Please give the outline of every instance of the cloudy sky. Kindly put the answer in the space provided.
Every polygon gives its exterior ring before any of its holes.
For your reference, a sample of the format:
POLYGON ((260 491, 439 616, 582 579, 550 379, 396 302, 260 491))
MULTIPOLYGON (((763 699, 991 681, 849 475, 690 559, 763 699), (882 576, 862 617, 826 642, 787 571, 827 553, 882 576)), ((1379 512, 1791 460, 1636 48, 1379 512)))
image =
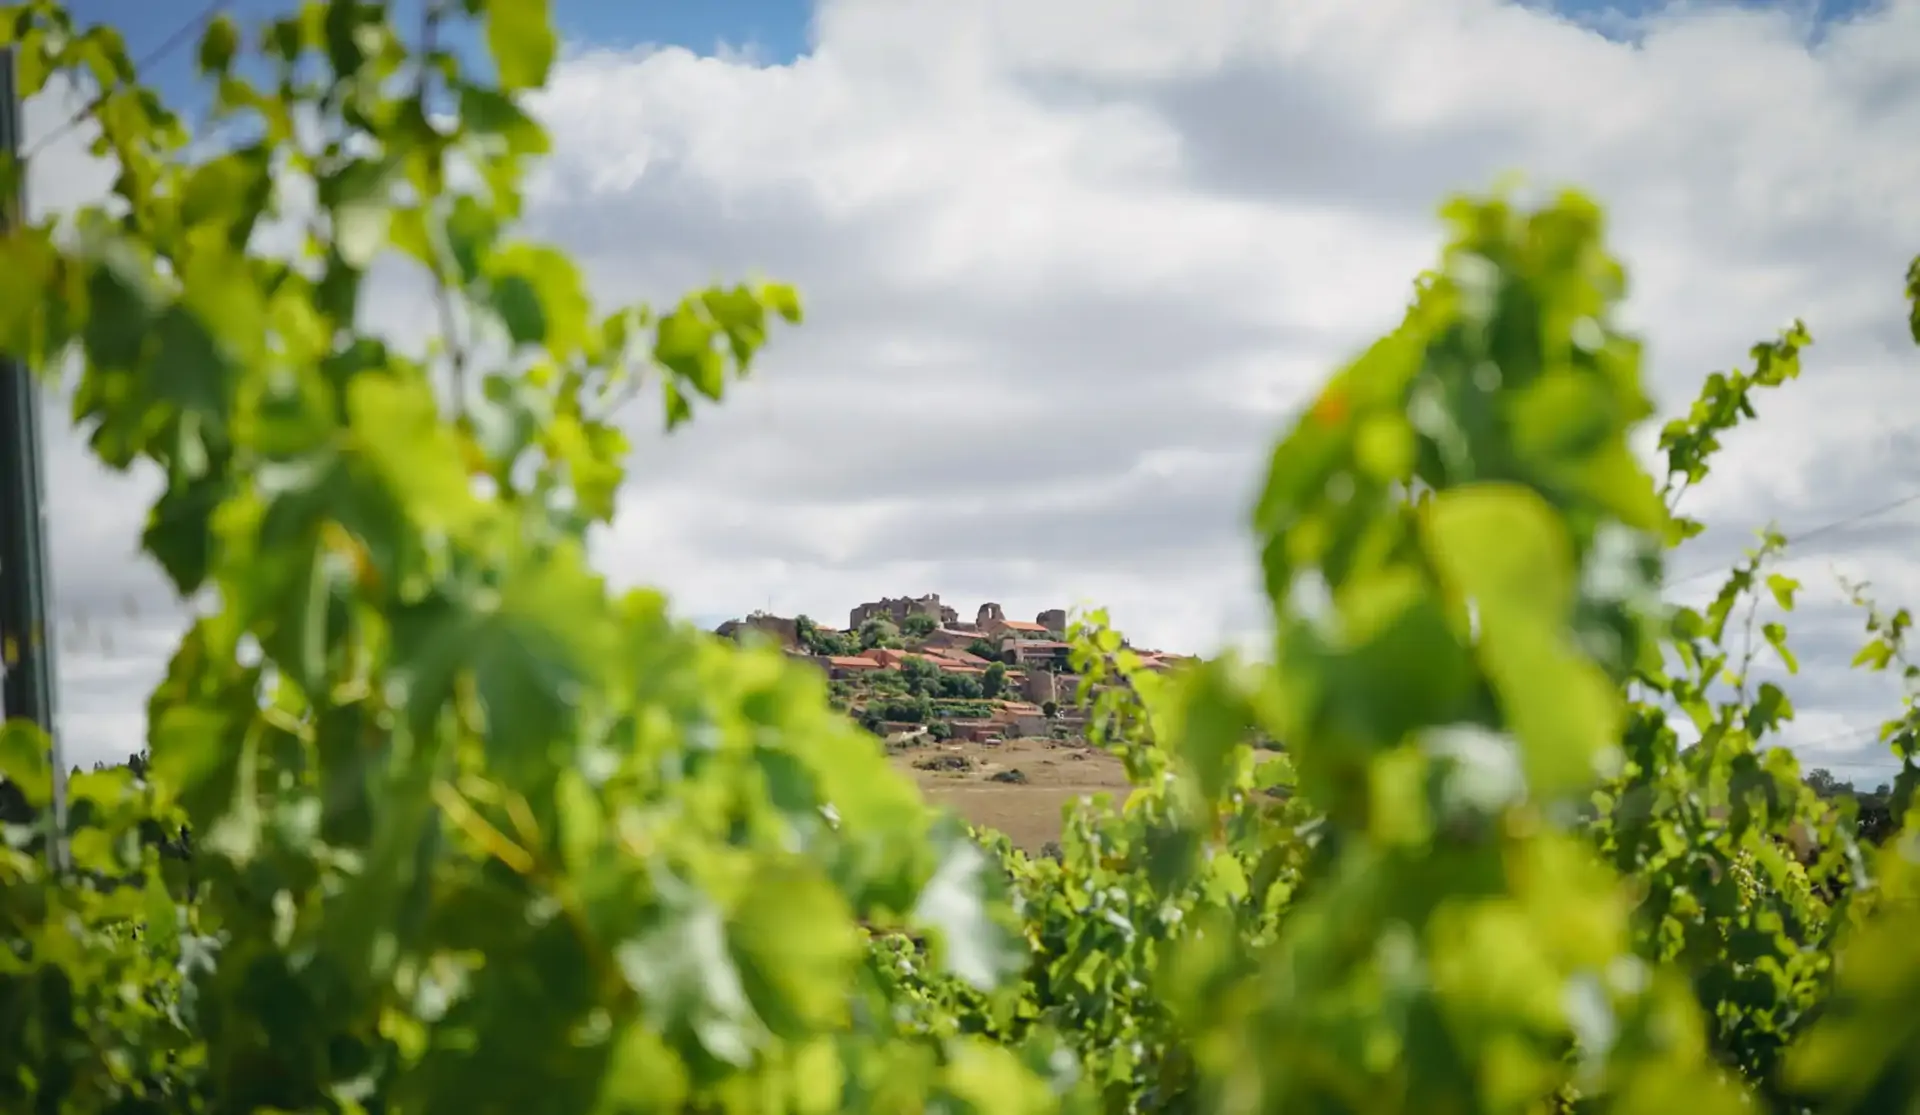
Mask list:
MULTIPOLYGON (((607 3, 555 0, 569 51, 537 105, 557 144, 537 188, 531 223, 581 259, 603 299, 665 298, 695 283, 761 271, 799 284, 812 318, 778 338, 754 381, 672 438, 640 407, 634 476, 600 557, 614 579, 665 586, 683 614, 710 621, 758 607, 837 620, 861 599, 936 590, 966 613, 990 598, 1020 617, 1048 607, 1100 602, 1137 641, 1202 652, 1259 625, 1245 510, 1269 443, 1303 393, 1401 313, 1411 277, 1435 256, 1437 200, 1519 169, 1540 185, 1578 184, 1607 202, 1634 280, 1633 323, 1648 335, 1656 393, 1667 410, 1797 315, 1817 336, 1804 380, 1766 400, 1762 427, 1731 442, 1711 483, 1688 500, 1714 529, 1675 561, 1680 576, 1723 564, 1769 519, 1793 533, 1860 516, 1794 550, 1811 602, 1792 626, 1803 661, 1794 740, 1807 759, 1870 786, 1888 769, 1867 734, 1893 704, 1889 685, 1846 670, 1861 627, 1833 588, 1836 572, 1871 579, 1888 600, 1920 603, 1920 502, 1867 515, 1920 489, 1920 440, 1911 433, 1920 355, 1905 338, 1899 280, 1920 236, 1920 3, 1527 7, 1481 0, 864 0, 607 3)), ((140 745, 142 700, 178 627, 159 580, 134 554, 147 481, 103 475, 58 423, 49 431, 65 739, 77 762, 120 755, 140 745)), ((83 201, 103 180, 79 151, 85 128, 49 142, 34 166, 34 203, 43 208, 83 201)), ((136 55, 163 40, 198 4, 76 0, 78 16, 120 24, 136 55)), ((156 63, 157 83, 193 103, 187 49, 156 63)), ((29 145, 66 117, 67 104, 28 105, 29 145)), ((398 298, 380 316, 402 332, 423 315, 398 298)), ((239 15, 276 12, 274 0, 245 0, 239 15)), ((1715 587, 1700 577, 1675 587, 1680 599, 1715 587)))

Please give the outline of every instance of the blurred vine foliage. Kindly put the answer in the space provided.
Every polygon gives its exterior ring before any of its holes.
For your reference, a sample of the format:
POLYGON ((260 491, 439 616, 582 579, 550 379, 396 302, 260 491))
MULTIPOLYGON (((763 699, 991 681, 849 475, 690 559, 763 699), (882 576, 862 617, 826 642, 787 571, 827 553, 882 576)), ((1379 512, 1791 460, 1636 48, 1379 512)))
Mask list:
MULTIPOLYGON (((1659 431, 1665 476, 1648 475, 1628 438, 1650 416, 1637 343, 1612 321, 1625 284, 1594 205, 1573 194, 1531 211, 1497 198, 1447 206, 1448 246, 1396 329, 1336 375, 1279 442, 1253 520, 1275 622, 1267 654, 1148 674, 1098 612, 1076 624, 1074 653, 1095 741, 1125 761, 1133 792, 1072 807, 1057 854, 1035 857, 934 814, 807 670, 677 624, 656 593, 611 594, 585 558, 589 533, 612 516, 626 446, 611 411, 637 389, 661 391, 669 427, 721 396, 799 299, 767 281, 697 291, 671 307, 596 309, 564 254, 515 235, 525 171, 547 142, 525 106, 557 52, 542 0, 428 0, 419 26, 399 27, 384 4, 316 0, 259 27, 213 18, 198 46, 222 148, 208 154, 135 74, 117 34, 41 1, 0 7, 0 34, 19 49, 25 94, 60 76, 99 89, 95 150, 119 168, 109 201, 64 220, 12 228, 0 244, 0 348, 70 378, 75 420, 102 461, 163 476, 142 543, 183 595, 207 601, 148 704, 150 769, 103 769, 71 783, 70 863, 49 870, 33 824, 6 828, 0 876, 0 1110, 56 1113, 915 1112, 1902 1112, 1920 1108, 1920 825, 1873 849, 1768 740, 1793 709, 1756 663, 1794 664, 1783 621, 1801 586, 1769 568, 1785 541, 1771 530, 1702 609, 1662 603, 1664 552, 1701 529, 1679 509, 1726 434, 1799 370, 1800 325, 1752 351, 1752 368, 1710 376, 1691 410, 1659 431), (434 291, 438 341, 409 353, 365 330, 359 307, 408 274, 434 291), (473 28, 491 49, 490 75, 473 73, 448 45, 473 28), (164 839, 191 826, 192 854, 161 856, 164 839)), ((17 723, 0 730, 0 772, 36 806, 50 793, 44 738, 17 723)), ((1905 654, 1910 618, 1862 598, 1869 636, 1857 665, 1920 680, 1905 654)), ((1902 763, 1894 803, 1912 809, 1920 717, 1909 700, 1881 733, 1902 763)))

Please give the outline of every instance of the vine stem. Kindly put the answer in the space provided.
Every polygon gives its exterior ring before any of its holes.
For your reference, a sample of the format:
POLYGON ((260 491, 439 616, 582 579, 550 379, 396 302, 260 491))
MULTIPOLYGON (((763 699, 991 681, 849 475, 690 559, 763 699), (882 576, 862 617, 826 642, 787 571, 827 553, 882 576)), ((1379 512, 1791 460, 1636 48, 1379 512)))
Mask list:
MULTIPOLYGON (((451 365, 451 399, 453 414, 457 420, 465 420, 467 403, 467 370, 466 347, 460 335, 458 317, 453 301, 444 243, 435 242, 434 299, 446 353, 451 365)), ((429 103, 431 92, 432 57, 437 48, 439 27, 445 15, 445 5, 439 1, 424 5, 421 32, 422 43, 415 94, 416 106, 423 120, 430 122, 429 103)), ((437 176, 442 170, 443 153, 437 144, 434 149, 434 171, 437 176)))

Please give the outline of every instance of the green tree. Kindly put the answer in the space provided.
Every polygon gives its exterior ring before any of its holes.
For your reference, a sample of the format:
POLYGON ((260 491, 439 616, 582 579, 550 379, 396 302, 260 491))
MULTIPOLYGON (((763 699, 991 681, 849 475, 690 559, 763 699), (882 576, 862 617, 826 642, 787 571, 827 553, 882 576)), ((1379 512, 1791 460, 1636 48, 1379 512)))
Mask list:
POLYGON ((941 675, 939 682, 940 695, 944 697, 963 699, 978 699, 983 696, 981 681, 976 677, 971 675, 946 673, 941 675))
POLYGON ((937 666, 924 658, 907 658, 900 664, 900 673, 906 683, 909 692, 919 695, 929 695, 939 691, 941 674, 937 666))
POLYGON ((902 632, 907 636, 917 639, 924 639, 939 627, 938 619, 922 613, 913 613, 906 617, 901 627, 902 632))
POLYGON ((900 644, 900 630, 888 620, 874 617, 861 624, 857 632, 858 646, 862 650, 888 648, 897 648, 900 644))
POLYGON ((1004 664, 996 661, 989 664, 985 669, 981 678, 981 693, 984 698, 991 699, 1000 697, 1004 691, 1005 685, 1006 668, 1004 664))

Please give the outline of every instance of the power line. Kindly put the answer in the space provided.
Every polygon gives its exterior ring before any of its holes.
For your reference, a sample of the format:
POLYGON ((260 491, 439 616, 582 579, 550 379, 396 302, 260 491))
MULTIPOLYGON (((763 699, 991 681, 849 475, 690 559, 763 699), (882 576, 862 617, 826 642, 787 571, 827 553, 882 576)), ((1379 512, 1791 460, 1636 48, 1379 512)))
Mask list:
MULTIPOLYGON (((1875 725, 1864 728, 1855 728, 1817 738, 1787 745, 1795 748, 1818 748, 1862 741, 1875 738, 1881 733, 1881 725, 1875 725)), ((1898 761, 1890 752, 1887 757, 1888 761, 1898 761)))
MULTIPOLYGON (((187 41, 192 35, 201 30, 226 6, 226 0, 216 0, 204 8, 198 15, 179 27, 156 46, 134 61, 135 73, 153 66, 187 41)), ((49 145, 66 135, 98 111, 117 86, 116 82, 102 89, 81 109, 60 125, 34 143, 21 158, 22 163, 29 161, 49 145)))
MULTIPOLYGON (((1906 506, 1920 502, 1920 492, 1916 492, 1881 505, 1787 536, 1786 541, 1788 545, 1795 545, 1816 537, 1875 518, 1906 506)), ((1666 587, 1670 588, 1724 573, 1724 565, 1711 568, 1706 568, 1666 582, 1666 587)))

